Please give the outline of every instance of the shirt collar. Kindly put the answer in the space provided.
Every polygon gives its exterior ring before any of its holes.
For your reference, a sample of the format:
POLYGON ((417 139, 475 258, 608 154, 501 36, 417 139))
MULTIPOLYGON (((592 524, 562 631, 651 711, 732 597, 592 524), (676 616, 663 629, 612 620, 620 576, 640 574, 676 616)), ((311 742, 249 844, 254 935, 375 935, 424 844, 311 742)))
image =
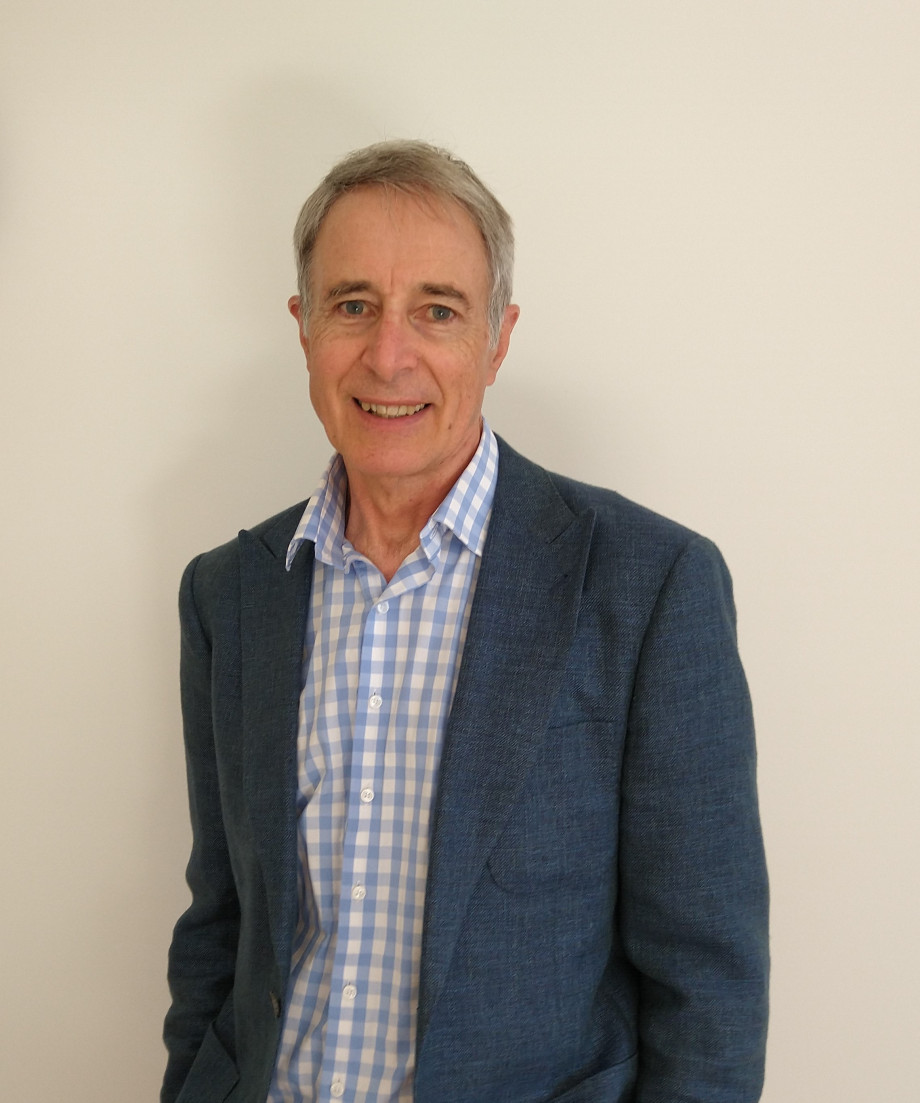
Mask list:
MULTIPOLYGON (((430 560, 437 558, 444 532, 450 531, 470 550, 478 556, 482 555, 495 489, 498 466, 498 448, 495 436, 483 417, 481 438, 478 448, 452 488, 420 533, 420 545, 430 560)), ((342 456, 336 453, 330 461, 315 491, 311 496, 287 550, 286 569, 290 570, 297 552, 305 541, 314 541, 316 559, 343 570, 347 567, 345 552, 345 506, 347 495, 347 476, 342 456)))

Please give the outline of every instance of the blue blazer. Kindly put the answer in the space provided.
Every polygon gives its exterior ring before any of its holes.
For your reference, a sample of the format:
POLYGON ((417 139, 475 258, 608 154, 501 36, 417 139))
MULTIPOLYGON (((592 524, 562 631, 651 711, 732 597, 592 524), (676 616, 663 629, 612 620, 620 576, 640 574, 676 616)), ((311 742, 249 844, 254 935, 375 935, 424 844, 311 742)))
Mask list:
MULTIPOLYGON (((549 474, 501 443, 498 485, 455 696, 446 731, 432 828, 418 1013, 416 1103, 754 1103, 761 1094, 766 1021, 767 888, 755 790, 755 756, 749 699, 737 651, 730 579, 713 544, 613 493, 549 474)), ((264 1103, 277 1048, 297 912, 296 740, 304 634, 312 572, 312 544, 303 547, 287 573, 285 552, 305 505, 300 504, 192 562, 181 583, 182 693, 193 839, 188 875, 193 903, 177 924, 170 953, 171 1006, 163 1032, 170 1055, 161 1103, 264 1103)))

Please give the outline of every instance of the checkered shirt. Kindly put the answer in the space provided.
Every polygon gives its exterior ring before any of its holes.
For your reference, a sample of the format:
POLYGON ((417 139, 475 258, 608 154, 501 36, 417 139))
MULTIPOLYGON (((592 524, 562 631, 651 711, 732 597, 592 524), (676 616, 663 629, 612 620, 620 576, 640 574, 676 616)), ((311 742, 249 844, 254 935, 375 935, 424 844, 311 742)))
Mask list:
POLYGON ((267 1103, 324 1103, 334 1101, 405 1103, 413 1098, 416 1017, 430 818, 444 730, 454 691, 495 487, 499 449, 485 421, 479 448, 455 485, 420 533, 420 543, 387 584, 381 572, 345 539, 346 474, 341 456, 335 456, 305 511, 287 552, 288 567, 304 541, 316 543, 312 593, 306 633, 298 741, 299 909, 282 1036, 267 1103))

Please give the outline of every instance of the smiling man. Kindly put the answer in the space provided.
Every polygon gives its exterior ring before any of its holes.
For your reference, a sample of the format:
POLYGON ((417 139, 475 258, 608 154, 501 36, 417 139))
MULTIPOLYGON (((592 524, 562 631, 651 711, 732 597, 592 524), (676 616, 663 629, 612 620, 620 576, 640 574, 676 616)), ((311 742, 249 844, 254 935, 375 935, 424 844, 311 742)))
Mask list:
POLYGON ((509 215, 464 163, 422 142, 387 142, 358 151, 333 168, 305 205, 294 233, 300 292, 290 300, 309 372, 311 401, 336 452, 311 498, 192 562, 181 583, 182 693, 193 839, 188 875, 193 901, 176 926, 170 957, 171 1006, 164 1029, 169 1056, 161 1103, 311 1103, 330 1100, 445 1103, 753 1103, 760 1097, 766 1018, 766 882, 757 813, 750 706, 736 647, 730 580, 717 550, 702 538, 609 492, 547 473, 496 438, 481 416, 482 401, 508 350, 519 309, 510 303, 513 244, 509 215))
POLYGON ((506 352, 519 308, 504 305, 493 342, 489 318, 490 274, 482 236, 470 215, 453 200, 364 185, 340 197, 323 220, 311 252, 308 287, 288 304, 299 324, 309 374, 311 400, 329 438, 343 458, 348 479, 349 501, 346 536, 389 579, 418 543, 421 530, 474 455, 481 440, 483 390, 493 382, 506 352))

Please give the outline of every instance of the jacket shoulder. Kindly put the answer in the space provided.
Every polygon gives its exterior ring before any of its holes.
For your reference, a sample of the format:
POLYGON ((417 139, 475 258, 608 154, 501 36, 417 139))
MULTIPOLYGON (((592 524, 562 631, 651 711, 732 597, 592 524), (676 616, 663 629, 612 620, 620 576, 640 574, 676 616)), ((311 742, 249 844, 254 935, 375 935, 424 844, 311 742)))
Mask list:
POLYGON ((684 544, 700 535, 684 525, 634 501, 611 489, 578 481, 548 470, 547 475, 563 499, 577 513, 589 508, 594 511, 601 526, 615 527, 619 530, 644 534, 648 537, 668 543, 684 544))
POLYGON ((702 536, 686 526, 633 501, 614 490, 580 481, 546 469, 524 457, 502 441, 499 472, 514 480, 520 479, 530 483, 542 483, 550 488, 573 515, 578 516, 590 511, 595 517, 595 534, 598 539, 614 543, 626 549, 651 551, 657 549, 666 555, 678 553, 694 542, 709 543, 702 536))
POLYGON ((196 601, 207 605, 210 598, 219 597, 228 587, 238 585, 240 559, 240 538, 245 536, 263 544, 276 556, 283 560, 286 550, 306 507, 306 500, 274 515, 246 530, 241 530, 236 538, 198 555, 188 564, 183 575, 182 590, 194 590, 196 601))

